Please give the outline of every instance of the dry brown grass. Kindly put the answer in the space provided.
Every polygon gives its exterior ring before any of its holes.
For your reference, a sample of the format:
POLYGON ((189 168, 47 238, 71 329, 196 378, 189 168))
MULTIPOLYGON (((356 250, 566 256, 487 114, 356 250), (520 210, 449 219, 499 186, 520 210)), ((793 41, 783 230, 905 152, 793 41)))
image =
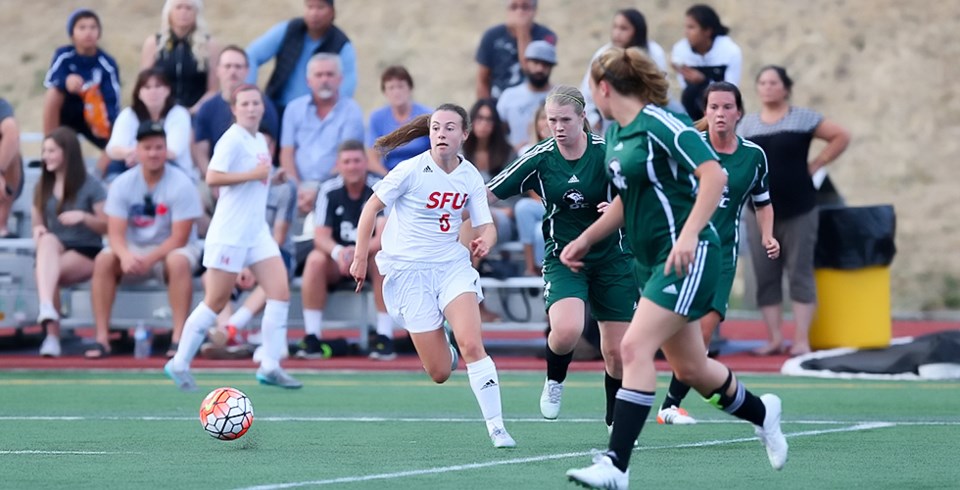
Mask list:
MULTIPOLYGON (((766 63, 787 65, 795 80, 795 104, 816 108, 853 131, 853 143, 831 172, 850 204, 893 203, 897 208, 899 254, 893 266, 894 307, 902 309, 941 308, 960 278, 960 229, 956 202, 960 148, 960 64, 960 11, 953 0, 717 0, 712 3, 745 53, 744 87, 750 87, 753 74, 766 63)), ((384 103, 378 91, 378 72, 388 64, 404 63, 415 76, 419 101, 430 104, 451 101, 466 105, 473 102, 475 68, 472 56, 483 29, 503 19, 503 2, 496 0, 338 0, 338 24, 353 38, 359 55, 360 79, 357 99, 367 111, 384 103)), ((79 2, 0 0, 0 29, 8 55, 0 59, 0 93, 14 104, 25 130, 39 131, 43 76, 55 47, 66 42, 64 24, 67 14, 79 2)), ((612 11, 633 2, 601 0, 542 0, 538 19, 553 28, 561 37, 554 81, 578 84, 593 51, 606 40, 612 11)), ((134 78, 142 39, 158 29, 161 0, 89 0, 84 4, 97 10, 105 23, 103 46, 118 59, 124 83, 134 78)), ((207 0, 207 17, 218 40, 245 45, 278 21, 298 14, 301 0, 207 0)), ((641 5, 650 25, 650 35, 668 50, 682 34, 683 11, 692 3, 659 0, 641 5)), ((745 92, 748 109, 758 107, 751 89, 745 92)))

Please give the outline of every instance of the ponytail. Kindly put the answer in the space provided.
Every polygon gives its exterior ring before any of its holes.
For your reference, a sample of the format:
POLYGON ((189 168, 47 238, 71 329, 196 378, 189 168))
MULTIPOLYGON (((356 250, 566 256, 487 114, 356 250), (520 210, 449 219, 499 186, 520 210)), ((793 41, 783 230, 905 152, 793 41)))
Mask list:
POLYGON ((619 94, 636 97, 641 100, 661 107, 667 105, 669 84, 665 75, 649 57, 646 53, 639 48, 635 47, 624 49, 616 47, 611 47, 595 59, 591 65, 591 77, 596 84, 605 79, 619 94))

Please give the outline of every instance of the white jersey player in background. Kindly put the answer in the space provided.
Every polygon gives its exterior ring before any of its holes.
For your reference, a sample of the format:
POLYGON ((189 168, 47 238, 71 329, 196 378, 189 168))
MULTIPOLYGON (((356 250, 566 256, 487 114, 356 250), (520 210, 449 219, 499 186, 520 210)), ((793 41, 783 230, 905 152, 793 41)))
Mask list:
POLYGON ((479 403, 494 447, 515 447, 516 443, 504 428, 498 375, 494 363, 484 350, 481 333, 479 273, 471 266, 470 254, 483 258, 496 242, 496 232, 488 206, 485 186, 478 170, 458 153, 469 132, 469 118, 463 107, 445 103, 430 115, 420 116, 377 141, 377 149, 385 153, 415 138, 429 134, 432 149, 399 164, 377 184, 359 219, 355 255, 349 271, 357 281, 358 292, 367 274, 367 254, 377 215, 383 209, 390 208, 376 263, 384 276, 383 294, 388 312, 397 324, 407 329, 427 373, 437 383, 445 383, 457 365, 457 354, 443 326, 445 317, 453 330, 467 369, 470 385, 479 403), (474 237, 469 244, 470 252, 459 241, 458 236, 465 211, 471 217, 474 237))
POLYGON ((164 371, 183 391, 194 391, 197 385, 189 371, 190 363, 202 344, 207 331, 215 322, 218 313, 227 305, 237 277, 243 268, 249 267, 267 297, 262 323, 263 351, 256 376, 260 383, 298 389, 303 385, 282 370, 279 364, 287 349, 286 323, 288 318, 289 290, 287 271, 278 247, 265 220, 266 205, 271 167, 270 153, 265 138, 258 130, 264 112, 263 95, 255 85, 241 85, 232 94, 231 105, 236 122, 228 129, 217 143, 206 174, 206 183, 211 186, 220 186, 220 196, 206 236, 203 265, 208 269, 204 299, 188 317, 176 354, 165 366, 164 371))

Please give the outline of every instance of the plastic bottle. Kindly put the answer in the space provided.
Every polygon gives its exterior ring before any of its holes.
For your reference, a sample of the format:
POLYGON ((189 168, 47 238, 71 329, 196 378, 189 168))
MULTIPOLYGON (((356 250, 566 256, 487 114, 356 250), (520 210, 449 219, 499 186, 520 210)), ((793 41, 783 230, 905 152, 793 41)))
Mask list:
POLYGON ((134 357, 139 359, 148 358, 151 354, 151 336, 148 328, 143 321, 139 321, 134 332, 134 339, 135 343, 134 348, 134 357))

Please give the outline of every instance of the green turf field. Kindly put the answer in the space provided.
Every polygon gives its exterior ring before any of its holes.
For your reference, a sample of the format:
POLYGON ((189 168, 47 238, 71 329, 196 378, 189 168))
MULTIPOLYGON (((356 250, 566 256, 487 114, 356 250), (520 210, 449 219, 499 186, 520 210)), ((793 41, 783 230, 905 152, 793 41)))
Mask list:
MULTIPOLYGON (((561 418, 553 423, 541 420, 538 407, 542 373, 501 373, 507 427, 520 446, 513 450, 494 450, 489 440, 462 369, 447 385, 435 386, 419 373, 329 373, 300 375, 306 386, 298 392, 257 386, 251 373, 199 373, 200 393, 180 394, 159 372, 0 372, 0 488, 148 488, 199 489, 340 487, 345 488, 515 489, 574 488, 562 476, 567 469, 589 464, 589 450, 606 446, 601 375, 577 373, 568 378, 561 418), (256 418, 248 434, 234 442, 217 441, 202 431, 196 414, 205 392, 223 385, 237 387, 252 399, 256 418)), ((956 488, 960 481, 960 382, 890 382, 799 379, 776 376, 743 376, 752 391, 778 393, 784 401, 784 430, 790 441, 790 459, 783 472, 773 472, 749 425, 739 422, 691 397, 685 405, 702 423, 683 427, 647 424, 631 470, 632 488, 956 488)), ((658 395, 666 390, 663 378, 658 395)))

